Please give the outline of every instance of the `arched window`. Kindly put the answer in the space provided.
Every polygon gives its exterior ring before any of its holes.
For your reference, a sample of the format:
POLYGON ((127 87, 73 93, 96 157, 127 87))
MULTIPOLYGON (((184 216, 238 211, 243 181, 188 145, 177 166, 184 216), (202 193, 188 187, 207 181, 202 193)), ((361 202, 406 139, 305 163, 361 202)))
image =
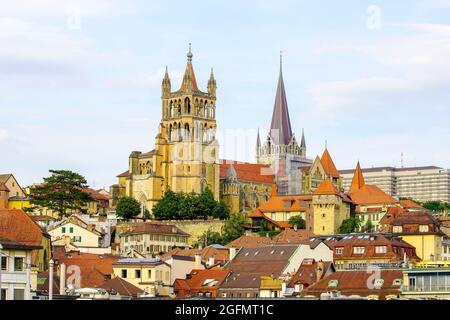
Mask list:
POLYGON ((185 99, 185 111, 189 114, 191 113, 191 109, 190 100, 187 96, 185 99))
POLYGON ((185 133, 185 140, 189 141, 190 137, 190 127, 188 123, 186 123, 184 127, 185 133))
POLYGON ((170 142, 173 138, 173 128, 172 124, 170 124, 169 129, 169 140, 170 142))
POLYGON ((178 140, 180 141, 182 139, 181 130, 181 124, 179 121, 178 126, 177 132, 178 140))
POLYGON ((169 116, 172 117, 173 117, 174 110, 173 109, 173 101, 170 101, 169 112, 169 116))
POLYGON ((203 115, 206 119, 208 116, 208 105, 206 100, 205 102, 204 109, 204 113, 203 115))

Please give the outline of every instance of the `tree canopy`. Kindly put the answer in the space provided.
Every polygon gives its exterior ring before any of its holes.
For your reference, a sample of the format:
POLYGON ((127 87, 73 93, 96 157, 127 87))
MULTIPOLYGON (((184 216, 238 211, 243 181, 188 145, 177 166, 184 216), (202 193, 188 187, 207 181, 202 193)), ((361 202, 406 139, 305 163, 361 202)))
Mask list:
POLYGON ((176 193, 168 189, 164 194, 161 200, 157 202, 152 211, 153 214, 156 219, 192 219, 203 218, 205 219, 209 217, 215 218, 223 220, 229 218, 229 209, 223 202, 215 201, 213 193, 208 189, 206 189, 199 194, 193 192, 189 193, 184 193, 182 192, 176 193))
POLYGON ((360 226, 360 220, 355 217, 350 217, 352 218, 347 219, 342 222, 342 224, 339 229, 339 233, 345 234, 350 233, 356 232, 360 226))
POLYGON ((80 174, 67 170, 49 170, 51 176, 44 178, 44 184, 33 186, 30 195, 30 201, 31 207, 29 211, 40 209, 45 209, 55 211, 61 218, 75 212, 87 213, 86 204, 94 200, 88 193, 84 191, 88 187, 86 179, 80 174))
POLYGON ((292 225, 297 227, 297 229, 305 229, 306 227, 306 223, 304 219, 303 219, 301 215, 297 215, 289 218, 288 223, 292 225))
POLYGON ((122 218, 126 220, 129 220, 137 217, 141 212, 141 206, 139 202, 133 198, 131 197, 123 197, 119 199, 119 200, 116 207, 116 212, 117 216, 122 218))
POLYGON ((450 209, 450 204, 446 202, 436 201, 430 201, 422 204, 423 207, 431 211, 438 212, 442 212, 450 209))
POLYGON ((228 220, 226 221, 221 233, 208 230, 203 233, 197 240, 195 244, 198 248, 199 245, 205 246, 213 244, 217 244, 224 245, 244 235, 245 231, 244 226, 248 223, 245 213, 236 213, 230 215, 228 220))

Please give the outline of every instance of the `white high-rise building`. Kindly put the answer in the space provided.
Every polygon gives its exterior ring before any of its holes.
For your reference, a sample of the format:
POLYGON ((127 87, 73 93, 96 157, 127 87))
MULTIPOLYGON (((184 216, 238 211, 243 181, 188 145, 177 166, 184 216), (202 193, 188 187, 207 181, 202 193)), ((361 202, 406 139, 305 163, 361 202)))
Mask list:
MULTIPOLYGON (((385 192, 394 197, 409 197, 416 200, 424 202, 429 201, 441 201, 450 202, 450 170, 435 166, 425 166, 421 167, 396 168, 394 167, 378 167, 362 169, 366 184, 372 184, 377 186, 385 192)), ((354 168, 350 170, 341 170, 340 173, 343 178, 343 187, 347 192, 350 187, 354 172, 354 168)))

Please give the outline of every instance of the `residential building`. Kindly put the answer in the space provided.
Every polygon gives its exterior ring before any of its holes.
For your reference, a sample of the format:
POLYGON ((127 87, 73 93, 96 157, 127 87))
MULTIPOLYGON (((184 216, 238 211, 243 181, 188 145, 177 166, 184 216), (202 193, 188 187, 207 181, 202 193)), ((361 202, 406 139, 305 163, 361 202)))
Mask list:
POLYGON ((143 259, 129 258, 120 259, 113 264, 113 278, 120 277, 133 285, 143 290, 147 294, 157 296, 168 296, 171 292, 171 269, 170 265, 158 258, 147 258, 143 259))
POLYGON ((219 245, 210 245, 204 248, 192 249, 186 249, 176 248, 162 255, 161 258, 164 260, 172 256, 183 256, 192 258, 194 260, 196 256, 199 256, 203 264, 208 267, 211 267, 215 265, 224 265, 229 259, 229 248, 219 245))
POLYGON ((389 207, 400 205, 399 201, 391 196, 375 185, 366 184, 366 183, 359 161, 354 172, 351 186, 347 193, 348 195, 356 206, 355 213, 356 217, 360 220, 360 231, 365 231, 370 232, 375 231, 379 231, 380 229, 379 223, 387 211, 389 207), (363 230, 369 227, 370 226, 371 230, 363 230))
POLYGON ((124 254, 132 249, 142 254, 142 255, 150 257, 161 253, 168 252, 175 247, 188 247, 188 239, 190 235, 173 225, 154 223, 142 223, 131 227, 132 228, 120 235, 120 245, 121 253, 124 254))
POLYGON ((13 174, 0 174, 0 199, 2 198, 2 194, 6 196, 7 202, 7 207, 5 204, 5 199, 3 201, 0 201, 0 209, 14 209, 23 210, 29 206, 29 200, 23 189, 21 187, 16 179, 13 174))
MULTIPOLYGON (((450 170, 435 166, 422 166, 420 167, 406 167, 402 168, 390 167, 378 167, 362 169, 367 183, 372 185, 376 185, 386 193, 394 197, 405 197, 414 199, 422 202, 431 201, 439 201, 450 202, 450 170)), ((353 170, 341 170, 340 173, 343 178, 343 187, 347 190, 350 188, 353 174, 353 170)))
POLYGON ((425 211, 419 212, 415 211, 411 212, 407 211, 401 211, 396 214, 387 216, 381 220, 381 224, 385 226, 386 231, 394 234, 402 239, 416 248, 417 255, 424 261, 437 261, 442 260, 442 244, 445 234, 440 230, 438 221, 429 213, 425 211))
POLYGON ((283 293, 284 296, 300 296, 301 292, 315 283, 328 276, 336 271, 334 265, 331 261, 317 261, 313 259, 304 259, 298 270, 295 273, 290 279, 287 284, 286 289, 283 293))
POLYGON ((422 298, 435 299, 450 299, 450 268, 448 265, 444 266, 440 266, 436 265, 437 266, 411 268, 403 270, 403 281, 404 283, 402 291, 402 297, 410 299, 418 299, 422 298))
POLYGON ((52 225, 48 229, 48 233, 52 236, 52 241, 56 242, 61 241, 65 242, 64 238, 65 239, 70 239, 70 243, 74 244, 76 247, 93 248, 97 248, 101 246, 102 239, 104 235, 102 231, 98 230, 94 225, 87 222, 81 217, 75 214, 74 214, 64 219, 59 221, 52 225))
POLYGON ((382 234, 375 233, 371 234, 356 234, 340 235, 337 241, 333 243, 333 260, 337 270, 346 269, 364 269, 377 266, 380 267, 393 266, 398 267, 407 262, 417 263, 420 259, 416 254, 414 247, 400 238, 387 234, 382 234))
POLYGON ((185 279, 187 275, 194 269, 200 270, 205 268, 204 264, 203 264, 199 255, 193 257, 180 255, 173 255, 165 257, 160 259, 169 265, 171 269, 170 276, 170 284, 172 287, 176 279, 185 279))
POLYGON ((51 238, 49 234, 40 228, 40 226, 34 222, 30 216, 22 210, 12 209, 8 209, 6 210, 0 210, 0 236, 1 236, 12 241, 18 242, 28 246, 39 247, 39 249, 33 250, 31 253, 31 264, 33 268, 37 268, 39 272, 48 269, 48 262, 52 257, 51 242, 51 238))
POLYGON ((214 269, 193 270, 187 275, 186 279, 176 279, 174 283, 174 292, 178 298, 197 297, 204 297, 217 298, 217 291, 220 286, 231 271, 227 269, 213 268, 214 269))
POLYGON ((9 238, 4 237, 2 230, 0 230, 0 261, 1 275, 0 300, 31 300, 31 290, 35 291, 37 287, 37 269, 31 267, 33 250, 34 251, 42 249, 42 247, 27 243, 19 242, 9 238))
POLYGON ((376 269, 372 270, 354 270, 338 271, 333 273, 302 291, 301 297, 312 296, 326 300, 338 297, 349 297, 353 298, 357 297, 375 300, 383 300, 398 299, 401 294, 401 287, 403 283, 403 275, 401 269, 376 269))

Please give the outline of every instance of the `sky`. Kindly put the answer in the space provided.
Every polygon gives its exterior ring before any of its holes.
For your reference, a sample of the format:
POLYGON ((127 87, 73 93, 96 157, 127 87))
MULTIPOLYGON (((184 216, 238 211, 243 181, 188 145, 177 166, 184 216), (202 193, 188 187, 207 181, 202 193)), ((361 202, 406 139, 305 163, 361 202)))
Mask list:
POLYGON ((50 169, 69 169, 83 174, 92 187, 101 188, 116 183, 116 175, 127 170, 129 153, 134 150, 148 151, 152 149, 161 115, 161 81, 167 65, 174 90, 178 88, 185 68, 188 44, 192 42, 193 62, 198 84, 204 91, 212 67, 217 81, 217 122, 221 158, 253 162, 257 129, 265 139, 270 125, 279 71, 279 52, 283 50, 283 73, 293 131, 299 139, 305 129, 308 157, 313 158, 323 153, 325 141, 338 169, 354 168, 358 159, 363 167, 382 166, 401 166, 402 152, 404 166, 435 165, 450 168, 450 106, 450 0, 317 1, 222 1, 28 0, 0 1, 0 173, 13 173, 23 186, 42 181, 50 169))

